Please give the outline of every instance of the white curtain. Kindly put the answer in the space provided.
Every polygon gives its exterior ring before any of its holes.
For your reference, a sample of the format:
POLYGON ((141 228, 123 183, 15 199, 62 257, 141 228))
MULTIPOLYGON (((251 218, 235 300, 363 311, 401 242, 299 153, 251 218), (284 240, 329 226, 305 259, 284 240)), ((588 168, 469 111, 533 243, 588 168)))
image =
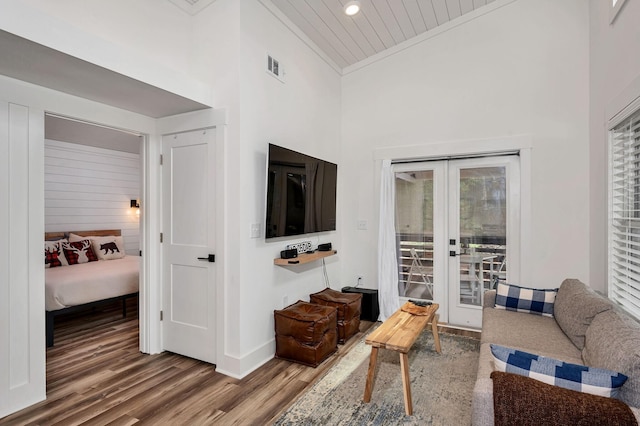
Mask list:
POLYGON ((398 277, 398 268, 396 252, 395 207, 395 183, 390 160, 383 160, 381 176, 379 238, 378 245, 378 284, 380 311, 380 320, 384 321, 396 311, 399 309, 398 277))

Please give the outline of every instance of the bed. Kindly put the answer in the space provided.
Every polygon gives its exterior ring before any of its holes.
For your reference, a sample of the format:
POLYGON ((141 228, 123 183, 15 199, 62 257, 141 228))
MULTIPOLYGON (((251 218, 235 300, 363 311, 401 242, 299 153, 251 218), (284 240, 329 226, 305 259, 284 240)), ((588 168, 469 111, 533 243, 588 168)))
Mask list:
POLYGON ((124 255, 124 246, 120 230, 95 230, 93 231, 82 231, 45 233, 45 299, 46 321, 46 338, 47 348, 54 345, 54 322, 56 316, 84 310, 103 304, 122 301, 123 317, 126 316, 126 299, 137 296, 139 287, 139 278, 140 256, 124 255))

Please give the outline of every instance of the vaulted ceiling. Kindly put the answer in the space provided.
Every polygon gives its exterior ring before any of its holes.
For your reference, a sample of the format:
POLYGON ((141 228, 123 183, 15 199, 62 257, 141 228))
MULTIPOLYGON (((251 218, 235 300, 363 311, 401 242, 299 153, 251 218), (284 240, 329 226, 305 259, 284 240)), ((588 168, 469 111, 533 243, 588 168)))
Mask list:
POLYGON ((360 0, 361 8, 360 12, 349 18, 342 9, 349 0, 270 0, 276 6, 342 69, 373 56, 423 34, 486 5, 495 0, 360 0))
MULTIPOLYGON (((352 17, 345 15, 343 8, 351 0, 259 0, 268 7, 273 5, 314 43, 340 70, 345 68, 416 38, 422 36, 433 30, 487 6, 496 0, 360 0, 361 11, 352 17)), ((216 0, 168 0, 192 14, 195 14, 216 0)))
MULTIPOLYGON (((484 12, 479 10, 494 2, 494 6, 506 0, 360 0, 361 12, 353 17, 347 17, 342 9, 349 0, 259 0, 273 12, 281 15, 289 21, 321 50, 334 66, 340 70, 420 38, 437 28, 450 23, 463 22, 465 17, 484 12)), ((159 117, 206 108, 204 104, 141 82, 9 33, 0 30, 0 57, 5 58, 0 63, 0 74, 22 80, 153 117, 159 117), (119 90, 109 90, 116 86, 119 90)), ((196 14, 217 0, 168 0, 191 15, 196 14)), ((48 117, 48 137, 64 139, 56 129, 70 126, 67 120, 48 117)), ((82 123, 71 123, 71 127, 80 128, 82 123)), ((115 137, 109 134, 110 147, 115 137)))

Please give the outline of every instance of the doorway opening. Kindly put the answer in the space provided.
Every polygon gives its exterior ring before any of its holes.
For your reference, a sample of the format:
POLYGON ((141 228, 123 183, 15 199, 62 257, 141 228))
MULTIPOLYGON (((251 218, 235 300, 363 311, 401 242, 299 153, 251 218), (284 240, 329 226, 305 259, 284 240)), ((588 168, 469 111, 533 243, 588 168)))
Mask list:
POLYGON ((44 198, 45 238, 52 240, 44 246, 58 262, 45 263, 45 302, 47 311, 56 313, 51 336, 54 348, 66 341, 78 345, 86 344, 126 322, 139 337, 138 312, 142 270, 141 233, 144 210, 139 207, 144 191, 143 143, 146 138, 142 134, 45 112, 44 145, 44 198), (64 289, 56 285, 66 282, 64 289))

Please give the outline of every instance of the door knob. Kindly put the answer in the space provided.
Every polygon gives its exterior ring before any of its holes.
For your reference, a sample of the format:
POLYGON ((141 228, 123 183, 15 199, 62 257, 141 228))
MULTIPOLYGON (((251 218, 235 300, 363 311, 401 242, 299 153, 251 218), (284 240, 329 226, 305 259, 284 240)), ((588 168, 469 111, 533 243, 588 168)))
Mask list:
POLYGON ((196 259, 201 260, 202 260, 210 262, 215 262, 215 256, 214 254, 210 254, 206 257, 199 257, 196 259))

